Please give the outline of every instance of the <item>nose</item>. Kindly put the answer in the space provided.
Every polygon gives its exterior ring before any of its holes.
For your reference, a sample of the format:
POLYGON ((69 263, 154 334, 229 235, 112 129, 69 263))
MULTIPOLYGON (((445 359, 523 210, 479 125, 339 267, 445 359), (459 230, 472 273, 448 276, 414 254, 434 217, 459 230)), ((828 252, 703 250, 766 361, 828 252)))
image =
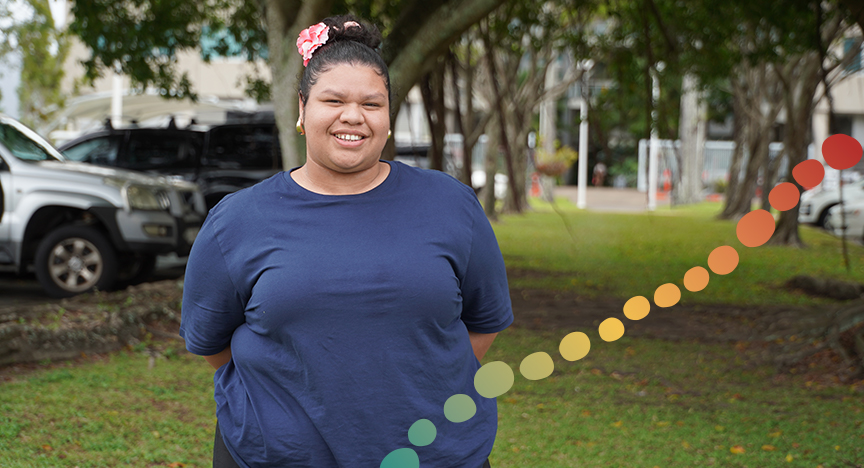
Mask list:
POLYGON ((359 105, 355 104, 346 104, 343 108, 341 116, 341 121, 345 123, 352 124, 356 125, 362 123, 364 119, 361 111, 359 105))

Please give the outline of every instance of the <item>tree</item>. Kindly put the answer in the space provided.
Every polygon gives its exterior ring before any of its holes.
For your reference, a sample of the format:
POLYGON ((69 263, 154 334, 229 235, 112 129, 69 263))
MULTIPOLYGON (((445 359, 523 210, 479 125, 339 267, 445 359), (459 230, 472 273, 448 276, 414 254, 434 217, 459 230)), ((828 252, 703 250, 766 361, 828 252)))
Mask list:
MULTIPOLYGON (((272 71, 271 93, 282 146, 284 167, 293 167, 301 162, 295 127, 298 111, 298 98, 294 88, 303 63, 296 49, 296 38, 301 30, 334 12, 349 12, 380 23, 386 39, 382 54, 389 67, 394 96, 391 108, 393 120, 408 91, 462 33, 501 4, 503 0, 405 0, 390 2, 327 0, 210 0, 199 2, 176 2, 172 0, 77 0, 72 9, 74 19, 70 28, 92 51, 92 57, 84 63, 89 79, 97 77, 106 69, 116 68, 128 75, 138 87, 156 86, 168 97, 196 97, 187 77, 176 72, 176 57, 179 51, 195 49, 205 28, 227 28, 249 59, 261 57, 265 52, 272 71)), ((252 81, 259 90, 262 83, 252 81)))
POLYGON ((521 212, 528 206, 525 192, 527 163, 527 135, 531 131, 537 105, 549 97, 556 97, 565 91, 582 75, 571 67, 562 81, 547 90, 544 85, 550 65, 563 53, 580 53, 591 12, 589 3, 576 4, 560 0, 546 3, 510 2, 490 17, 488 23, 480 25, 480 33, 485 53, 486 84, 484 97, 496 114, 498 140, 503 150, 508 176, 508 193, 504 207, 505 211, 521 212))
MULTIPOLYGON (((64 76, 64 64, 69 46, 66 35, 55 27, 48 0, 26 0, 26 4, 32 11, 31 17, 24 21, 15 23, 5 31, 0 39, 0 58, 15 51, 21 51, 21 80, 18 91, 21 121, 30 126, 39 128, 49 120, 55 111, 62 107, 64 99, 61 93, 60 84, 64 76)), ((5 7, 0 13, 0 18, 11 19, 11 14, 5 7)))
MULTIPOLYGON (((848 64, 855 55, 860 54, 860 42, 844 54, 840 55, 832 53, 828 45, 841 38, 848 24, 839 10, 834 7, 820 3, 813 3, 815 27, 812 37, 815 43, 813 49, 794 56, 784 67, 777 69, 777 78, 782 83, 784 102, 786 113, 786 126, 784 134, 784 145, 790 168, 806 160, 808 143, 812 141, 811 120, 814 108, 821 99, 830 93, 831 86, 846 76, 842 66, 848 64), (819 85, 823 85, 820 93, 819 85)), ((769 243, 775 245, 803 246, 798 231, 798 216, 799 204, 792 209, 781 213, 774 233, 769 243)), ((786 180, 795 183, 790 170, 786 180)))

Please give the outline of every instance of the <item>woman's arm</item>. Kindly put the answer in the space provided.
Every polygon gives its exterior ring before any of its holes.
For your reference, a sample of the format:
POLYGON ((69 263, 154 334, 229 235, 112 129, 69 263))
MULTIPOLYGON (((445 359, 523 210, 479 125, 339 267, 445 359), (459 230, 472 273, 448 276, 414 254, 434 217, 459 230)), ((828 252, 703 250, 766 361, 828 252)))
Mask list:
MULTIPOLYGON (((492 344, 498 333, 488 333, 490 334, 477 333, 469 331, 469 338, 475 355, 479 361, 483 359, 484 356, 492 344)), ((229 350, 229 356, 230 354, 230 348, 229 350)))
MULTIPOLYGON (((231 351, 231 347, 229 346, 222 351, 214 355, 204 356, 204 358, 213 368, 218 370, 221 366, 229 362, 232 356, 231 351)), ((491 346, 491 340, 490 343, 491 346)))

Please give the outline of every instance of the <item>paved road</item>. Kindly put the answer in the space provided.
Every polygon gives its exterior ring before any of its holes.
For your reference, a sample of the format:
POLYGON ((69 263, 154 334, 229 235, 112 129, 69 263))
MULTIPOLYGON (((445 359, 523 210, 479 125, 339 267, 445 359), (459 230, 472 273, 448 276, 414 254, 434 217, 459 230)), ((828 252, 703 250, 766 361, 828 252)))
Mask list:
MULTIPOLYGON (((7 273, 0 273, 0 312, 7 307, 32 304, 38 304, 58 301, 45 295, 34 275, 20 277, 7 273)), ((153 281, 180 277, 184 273, 185 265, 185 259, 181 259, 174 256, 162 256, 157 260, 157 269, 154 274, 153 281)))
MULTIPOLYGON (((647 194, 643 193, 631 188, 623 189, 619 189, 608 187, 586 187, 586 199, 587 209, 594 211, 625 212, 642 212, 647 210, 647 194)), ((561 197, 566 197, 575 205, 577 202, 577 186, 561 186, 555 188, 555 195, 561 197)), ((658 206, 665 201, 658 199, 658 206)))

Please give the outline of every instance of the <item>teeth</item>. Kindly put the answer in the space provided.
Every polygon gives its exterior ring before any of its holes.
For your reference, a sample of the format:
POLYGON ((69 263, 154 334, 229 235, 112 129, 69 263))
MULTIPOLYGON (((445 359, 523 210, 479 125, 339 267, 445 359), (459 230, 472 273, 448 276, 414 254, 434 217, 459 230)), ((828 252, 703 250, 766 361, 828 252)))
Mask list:
POLYGON ((350 141, 357 141, 363 139, 363 137, 357 135, 345 134, 337 134, 336 137, 343 140, 350 141))

